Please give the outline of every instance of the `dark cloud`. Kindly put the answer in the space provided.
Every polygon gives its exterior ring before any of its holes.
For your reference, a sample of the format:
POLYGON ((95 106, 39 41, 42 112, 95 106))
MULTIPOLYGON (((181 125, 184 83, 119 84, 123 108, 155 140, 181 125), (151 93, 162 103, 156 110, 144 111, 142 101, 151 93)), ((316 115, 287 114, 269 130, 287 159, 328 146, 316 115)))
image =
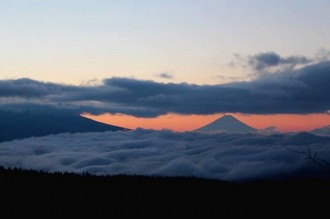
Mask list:
MULTIPOLYGON (((4 80, 0 81, 0 96, 3 97, 13 97, 32 98, 36 98, 48 95, 52 93, 57 93, 57 86, 51 86, 53 85, 48 83, 48 84, 40 82, 25 78, 21 78, 23 79, 13 80, 4 80)), ((58 87, 61 88, 62 86, 58 87)))
MULTIPOLYGON (((271 74, 260 75, 257 79, 247 82, 240 82, 215 85, 199 85, 183 83, 163 83, 125 78, 115 78, 105 79, 101 85, 89 86, 77 86, 40 82, 29 79, 9 80, 0 80, 0 94, 1 108, 18 108, 22 110, 26 107, 31 105, 46 106, 58 109, 70 109, 71 111, 97 113, 107 112, 112 113, 121 113, 144 117, 152 117, 168 113, 191 114, 206 114, 230 112, 237 113, 269 114, 282 113, 295 113, 302 114, 327 112, 330 108, 330 60, 295 69, 291 69, 271 74)), ((268 65, 275 65, 279 62, 288 62, 300 63, 304 61, 292 57, 285 60, 276 59, 276 55, 272 58, 257 58, 268 65)))
POLYGON ((161 78, 168 79, 172 79, 173 77, 174 76, 170 73, 165 72, 163 73, 162 73, 155 75, 161 78))
POLYGON ((309 160, 302 154, 288 150, 304 151, 306 139, 313 153, 318 152, 318 159, 327 160, 330 156, 330 138, 317 136, 304 133, 293 135, 280 134, 272 135, 250 134, 237 134, 221 133, 211 134, 187 132, 182 134, 169 131, 156 131, 139 129, 135 131, 126 131, 71 134, 67 133, 0 143, 0 165, 7 167, 19 167, 31 169, 50 171, 88 172, 101 175, 106 174, 133 174, 175 176, 191 176, 222 179, 234 181, 249 180, 280 177, 311 176, 318 174, 324 175, 322 168, 309 160))
POLYGON ((298 65, 311 63, 315 60, 306 57, 304 56, 296 56, 282 57, 274 52, 267 52, 265 53, 260 53, 255 55, 248 58, 248 64, 257 72, 263 72, 268 71, 271 67, 276 67, 280 70, 287 69, 292 69, 298 65))

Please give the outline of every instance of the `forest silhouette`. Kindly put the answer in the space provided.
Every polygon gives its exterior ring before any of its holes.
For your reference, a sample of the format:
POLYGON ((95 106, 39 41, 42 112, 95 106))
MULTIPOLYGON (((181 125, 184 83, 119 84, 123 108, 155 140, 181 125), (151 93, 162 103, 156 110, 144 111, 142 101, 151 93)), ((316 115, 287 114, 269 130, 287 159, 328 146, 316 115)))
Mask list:
POLYGON ((327 205, 330 193, 330 179, 295 179, 276 181, 254 181, 247 183, 234 183, 217 180, 187 177, 130 176, 126 175, 104 176, 97 176, 86 173, 81 174, 73 173, 49 173, 31 170, 24 170, 17 168, 8 168, 0 167, 1 210, 3 214, 8 213, 12 216, 41 215, 62 216, 91 216, 95 217, 108 216, 129 216, 150 215, 154 217, 165 216, 197 216, 201 217, 214 216, 240 216, 273 215, 280 216, 284 214, 293 216, 302 215, 313 216, 327 212, 327 205))

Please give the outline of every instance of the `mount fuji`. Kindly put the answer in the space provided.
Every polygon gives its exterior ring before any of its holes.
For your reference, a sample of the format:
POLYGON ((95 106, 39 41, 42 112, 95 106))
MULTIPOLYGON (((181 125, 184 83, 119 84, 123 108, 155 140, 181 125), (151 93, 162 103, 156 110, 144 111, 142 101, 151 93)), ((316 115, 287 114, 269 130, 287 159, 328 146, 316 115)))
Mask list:
POLYGON ((230 115, 226 115, 222 117, 200 128, 195 130, 197 132, 220 132, 239 133, 243 133, 254 132, 257 130, 245 124, 234 117, 230 115))

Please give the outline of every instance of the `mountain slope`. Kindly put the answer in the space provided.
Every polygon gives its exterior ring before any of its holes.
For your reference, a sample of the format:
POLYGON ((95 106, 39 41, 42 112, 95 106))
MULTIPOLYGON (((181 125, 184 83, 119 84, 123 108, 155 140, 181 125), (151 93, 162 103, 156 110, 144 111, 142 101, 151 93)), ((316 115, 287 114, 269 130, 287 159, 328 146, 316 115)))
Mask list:
POLYGON ((330 136, 330 125, 326 126, 321 128, 315 129, 309 132, 315 135, 326 136, 330 136))
POLYGON ((305 146, 318 143, 324 143, 329 142, 330 138, 325 136, 320 136, 316 135, 306 132, 301 132, 294 135, 290 136, 289 136, 281 143, 284 145, 303 145, 305 146))
POLYGON ((35 137, 68 132, 72 133, 81 132, 101 132, 108 131, 125 130, 124 128, 105 124, 101 123, 82 117, 78 115, 54 114, 45 114, 24 112, 20 113, 16 113, 5 111, 0 111, 0 142, 4 141, 8 141, 16 139, 21 139, 30 137, 35 136, 35 137))
POLYGON ((226 115, 216 120, 211 123, 204 126, 200 128, 195 130, 195 131, 200 132, 223 132, 221 131, 236 133, 242 133, 253 132, 257 130, 245 124, 238 120, 234 117, 230 115, 226 115))

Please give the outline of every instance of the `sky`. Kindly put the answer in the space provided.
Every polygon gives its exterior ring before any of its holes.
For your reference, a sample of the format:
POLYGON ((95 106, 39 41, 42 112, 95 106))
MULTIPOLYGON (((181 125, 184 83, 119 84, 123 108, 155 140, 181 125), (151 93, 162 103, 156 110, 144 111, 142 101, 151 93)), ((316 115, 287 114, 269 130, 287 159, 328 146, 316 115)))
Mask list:
POLYGON ((115 175, 120 174, 141 175, 178 176, 191 176, 218 179, 239 182, 260 179, 279 179, 303 177, 327 176, 322 167, 313 162, 300 152, 307 150, 304 144, 308 143, 312 154, 317 153, 316 161, 327 160, 330 155, 330 137, 315 136, 304 133, 293 135, 263 135, 255 133, 249 134, 239 134, 219 133, 213 134, 185 132, 181 133, 164 130, 161 131, 138 129, 134 131, 125 131, 89 133, 78 133, 74 134, 66 133, 0 143, 0 165, 7 167, 19 167, 27 169, 41 170, 51 172, 87 172, 98 175, 115 175))
MULTIPOLYGON (((189 115, 184 115, 170 114, 159 116, 155 118, 144 118, 127 115, 118 114, 114 115, 108 114, 95 115, 89 114, 83 114, 84 117, 89 118, 104 123, 128 128, 129 129, 143 128, 160 130, 167 129, 180 132, 189 131, 193 131, 210 123, 227 114, 195 115, 197 114, 189 115)), ((275 132, 298 132, 311 131, 318 128, 322 128, 330 124, 330 116, 327 114, 311 114, 305 115, 293 114, 260 115, 242 114, 232 113, 231 115, 242 122, 252 127, 262 131, 275 132)))
POLYGON ((167 128, 179 131, 191 130, 226 113, 233 114, 257 129, 274 126, 283 131, 308 130, 330 124, 328 89, 330 70, 329 58, 330 20, 330 2, 326 0, 309 1, 305 0, 233 1, 218 0, 192 1, 128 0, 0 0, 0 109, 36 109, 46 105, 58 109, 93 114, 92 118, 109 123, 119 123, 124 127, 167 128))

